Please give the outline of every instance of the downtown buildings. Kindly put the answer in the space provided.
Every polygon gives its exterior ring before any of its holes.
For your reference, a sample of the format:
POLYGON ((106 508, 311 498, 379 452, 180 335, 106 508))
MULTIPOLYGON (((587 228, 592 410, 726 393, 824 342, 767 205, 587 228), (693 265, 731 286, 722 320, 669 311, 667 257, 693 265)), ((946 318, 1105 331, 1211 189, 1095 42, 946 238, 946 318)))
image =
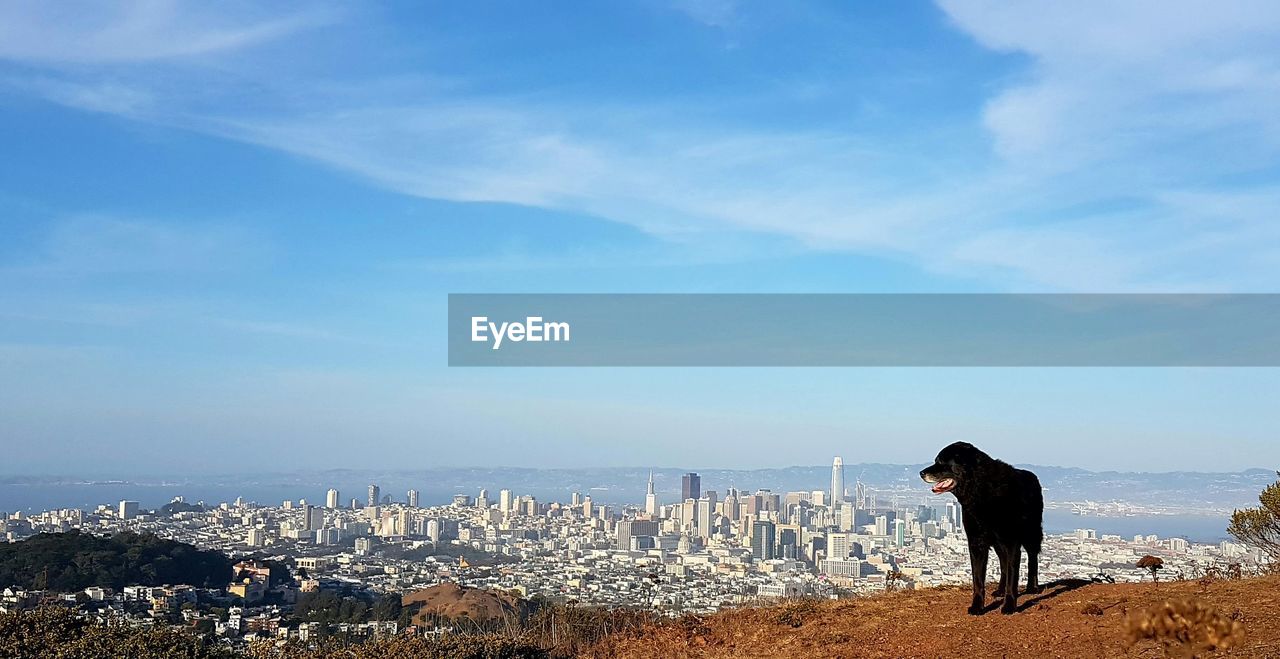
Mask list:
MULTIPOLYGON (((603 501, 574 492, 561 501, 543 501, 505 486, 494 501, 486 488, 427 503, 412 495, 392 503, 375 483, 368 490, 374 506, 336 507, 337 489, 325 493, 325 507, 292 500, 271 507, 245 501, 173 506, 171 512, 143 510, 131 500, 88 510, 66 509, 3 515, 5 539, 17 540, 39 532, 82 530, 96 533, 149 532, 243 558, 264 557, 306 568, 306 588, 354 588, 393 593, 448 581, 606 606, 645 605, 667 612, 708 611, 757 598, 805 594, 827 596, 880 591, 891 585, 909 587, 969 583, 967 546, 955 501, 903 492, 873 492, 859 481, 847 501, 841 498, 843 475, 833 462, 832 482, 809 491, 742 490, 719 481, 709 490, 702 476, 692 472, 680 477, 681 494, 697 495, 663 504, 653 474, 648 475, 643 501, 603 501)), ((1046 581, 1060 577, 1087 578, 1101 572, 1121 580, 1145 577, 1133 564, 1145 553, 1163 557, 1170 573, 1191 576, 1209 567, 1256 561, 1258 554, 1234 543, 1207 545, 1146 535, 1126 538, 1084 530, 1047 537, 1040 567, 1046 581)))

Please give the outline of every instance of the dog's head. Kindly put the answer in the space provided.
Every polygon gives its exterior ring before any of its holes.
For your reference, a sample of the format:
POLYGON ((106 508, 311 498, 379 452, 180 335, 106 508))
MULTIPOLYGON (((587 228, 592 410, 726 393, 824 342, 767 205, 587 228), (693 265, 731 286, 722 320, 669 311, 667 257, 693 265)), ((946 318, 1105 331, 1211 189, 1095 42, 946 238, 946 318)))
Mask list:
POLYGON ((989 456, 967 442, 955 442, 942 449, 935 459, 934 464, 922 470, 919 474, 924 481, 933 485, 932 491, 938 495, 951 491, 977 476, 980 465, 991 460, 989 456))

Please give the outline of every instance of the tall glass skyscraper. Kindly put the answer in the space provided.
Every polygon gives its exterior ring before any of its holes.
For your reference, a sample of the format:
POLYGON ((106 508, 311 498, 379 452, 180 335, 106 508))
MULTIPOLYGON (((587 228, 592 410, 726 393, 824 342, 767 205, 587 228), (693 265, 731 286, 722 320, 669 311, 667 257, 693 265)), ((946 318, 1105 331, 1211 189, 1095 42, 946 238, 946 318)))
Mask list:
POLYGON ((686 474, 682 478, 682 500, 693 499, 697 499, 701 498, 700 476, 696 473, 691 472, 686 474))
POLYGON ((836 455, 833 462, 831 481, 831 502, 832 507, 839 507, 843 501, 845 488, 844 483, 844 468, 842 458, 836 455))

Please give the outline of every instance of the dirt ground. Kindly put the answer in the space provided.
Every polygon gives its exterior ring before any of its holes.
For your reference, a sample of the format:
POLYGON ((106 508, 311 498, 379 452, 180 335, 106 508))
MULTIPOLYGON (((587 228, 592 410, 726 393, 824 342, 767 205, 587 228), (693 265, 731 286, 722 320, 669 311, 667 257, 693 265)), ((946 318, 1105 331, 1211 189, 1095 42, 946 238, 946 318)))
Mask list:
POLYGON ((993 608, 981 617, 966 614, 970 594, 967 588, 926 589, 838 601, 804 602, 735 610, 665 624, 636 636, 608 638, 585 656, 634 658, 667 657, 880 657, 891 658, 990 657, 1144 657, 1189 656, 1280 657, 1280 575, 1236 580, 1170 582, 1134 584, 1090 584, 1078 581, 1054 583, 1038 595, 1023 595, 1020 612, 1006 617, 993 608), (1130 628, 1144 621, 1170 645, 1149 637, 1130 643, 1130 628), (1231 644, 1227 649, 1209 650, 1196 640, 1231 644))

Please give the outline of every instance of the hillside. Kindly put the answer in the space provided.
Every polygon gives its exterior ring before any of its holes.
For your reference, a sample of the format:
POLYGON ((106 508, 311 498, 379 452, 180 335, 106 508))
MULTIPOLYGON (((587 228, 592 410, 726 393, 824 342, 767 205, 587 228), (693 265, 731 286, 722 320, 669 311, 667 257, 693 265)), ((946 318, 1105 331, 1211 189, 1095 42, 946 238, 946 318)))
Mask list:
POLYGON ((967 588, 926 589, 848 600, 819 602, 809 601, 723 612, 700 618, 691 618, 605 639, 583 656, 599 658, 697 657, 701 658, 798 657, 936 658, 941 657, 1165 657, 1160 641, 1140 640, 1126 651, 1129 625, 1145 619, 1159 627, 1161 615, 1146 617, 1143 612, 1171 602, 1190 600, 1214 612, 1182 611, 1190 618, 1202 617, 1190 626, 1204 632, 1216 622, 1218 636, 1228 636, 1236 622, 1243 632, 1234 648, 1212 656, 1280 657, 1280 576, 1230 581, 1127 584, 1057 584, 1040 595, 1022 598, 1023 611, 1008 617, 994 611, 978 618, 965 614, 970 595, 967 588))
MULTIPOLYGON (((332 636, 319 642, 263 643, 241 651, 203 642, 188 629, 93 625, 60 607, 0 614, 0 656, 76 657, 80 659, 184 656, 211 659, 369 659, 392 656, 407 659, 570 659, 640 658, 817 657, 870 658, 1105 657, 1153 658, 1193 654, 1167 654, 1158 639, 1128 643, 1130 624, 1143 621, 1159 626, 1177 617, 1143 615, 1170 602, 1195 602, 1194 608, 1179 608, 1191 637, 1204 637, 1206 630, 1233 643, 1228 650, 1198 655, 1280 659, 1280 575, 1271 577, 1229 581, 1110 585, 1061 584, 1027 600, 1024 610, 1010 617, 992 613, 977 618, 964 614, 969 594, 962 588, 930 589, 839 601, 799 601, 653 623, 651 617, 579 607, 557 609, 550 625, 544 619, 519 630, 501 626, 492 633, 391 637, 351 643, 332 636)), ((441 590, 420 597, 448 610, 457 604, 471 616, 488 607, 471 608, 464 593, 441 590)))
POLYGON ((402 607, 415 609, 413 620, 415 624, 425 624, 430 621, 467 619, 474 622, 497 621, 524 618, 528 613, 528 605, 517 597, 490 590, 461 587, 453 583, 443 583, 403 595, 401 601, 402 607))
POLYGON ((185 584, 196 586, 225 586, 231 577, 231 561, 220 552, 200 549, 189 544, 164 539, 148 534, 122 533, 109 537, 76 532, 50 534, 40 534, 16 543, 0 543, 0 589, 11 586, 22 588, 73 592, 95 585, 118 589, 130 584, 152 585, 185 584))

